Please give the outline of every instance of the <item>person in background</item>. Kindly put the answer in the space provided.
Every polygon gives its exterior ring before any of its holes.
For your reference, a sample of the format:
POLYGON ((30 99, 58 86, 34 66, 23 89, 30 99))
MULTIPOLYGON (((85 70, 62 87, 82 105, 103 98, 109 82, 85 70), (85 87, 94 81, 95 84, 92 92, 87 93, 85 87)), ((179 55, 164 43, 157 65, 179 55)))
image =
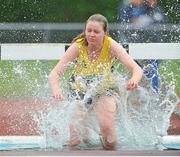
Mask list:
POLYGON ((124 4, 120 4, 118 10, 118 22, 123 23, 128 23, 133 24, 134 19, 138 18, 143 12, 143 0, 126 0, 122 3, 124 4))
POLYGON ((155 23, 164 23, 165 21, 165 15, 157 5, 157 0, 125 0, 124 3, 119 6, 118 11, 118 22, 123 23, 127 23, 137 26, 145 27, 155 23))
MULTIPOLYGON (((84 32, 75 38, 70 46, 62 58, 50 73, 49 76, 49 82, 52 90, 52 94, 55 99, 59 100, 63 100, 64 98, 61 87, 62 87, 59 81, 59 77, 63 75, 67 66, 75 60, 76 65, 74 70, 72 86, 72 90, 76 91, 77 97, 80 100, 84 100, 86 93, 91 86, 93 82, 95 77, 105 82, 103 86, 103 91, 99 92, 91 99, 95 101, 89 101, 81 105, 84 106, 91 107, 95 113, 100 129, 101 133, 101 140, 103 145, 105 149, 114 149, 116 145, 116 133, 114 124, 115 120, 116 106, 116 101, 114 97, 113 98, 113 93, 116 94, 115 88, 107 83, 114 81, 112 77, 113 73, 112 69, 112 61, 116 58, 120 62, 126 66, 132 74, 129 80, 127 80, 125 90, 132 90, 138 87, 138 84, 141 79, 143 72, 136 62, 131 58, 123 47, 117 42, 111 38, 108 34, 108 24, 107 20, 103 15, 99 14, 95 14, 90 16, 86 22, 84 32)), ((78 128, 75 122, 70 125, 70 138, 69 142, 71 146, 79 145, 80 141, 79 132, 78 128)), ((73 117, 76 121, 80 118, 84 118, 79 113, 77 114, 75 113, 73 117)), ((82 140, 87 141, 85 138, 82 140)))
MULTIPOLYGON (((120 4, 119 8, 118 9, 118 22, 130 24, 135 27, 141 27, 142 29, 149 26, 153 24, 162 23, 164 23, 166 20, 165 14, 162 11, 157 5, 157 0, 125 0, 123 4, 120 4)), ((144 60, 140 63, 139 63, 144 70, 144 74, 148 77, 147 78, 151 79, 152 87, 153 91, 158 94, 158 66, 160 61, 155 59, 150 59, 148 60, 144 60)), ((156 35, 159 33, 154 33, 149 31, 149 32, 144 33, 138 34, 135 38, 133 37, 127 42, 139 42, 137 43, 146 42, 160 42, 161 40, 160 35, 156 35)))

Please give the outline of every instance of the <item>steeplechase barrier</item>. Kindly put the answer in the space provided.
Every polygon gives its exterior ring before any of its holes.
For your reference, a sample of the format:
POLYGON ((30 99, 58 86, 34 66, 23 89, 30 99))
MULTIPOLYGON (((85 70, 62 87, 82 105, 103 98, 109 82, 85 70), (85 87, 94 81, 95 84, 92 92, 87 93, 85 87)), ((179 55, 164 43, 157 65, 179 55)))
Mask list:
MULTIPOLYGON (((70 44, 62 43, 33 43, 29 44, 1 44, 0 47, 0 60, 54 60, 59 59, 62 57, 69 45, 70 44)), ((180 59, 180 43, 130 43, 128 44, 123 44, 130 56, 131 56, 135 59, 180 59)))

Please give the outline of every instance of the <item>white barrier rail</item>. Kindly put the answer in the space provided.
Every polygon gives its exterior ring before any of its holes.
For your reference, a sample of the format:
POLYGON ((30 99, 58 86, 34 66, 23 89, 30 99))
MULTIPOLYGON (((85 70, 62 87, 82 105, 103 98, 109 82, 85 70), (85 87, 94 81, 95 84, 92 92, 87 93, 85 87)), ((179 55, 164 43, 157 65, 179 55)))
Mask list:
MULTIPOLYGON (((46 141, 45 137, 41 136, 0 136, 0 151, 3 150, 12 150, 17 149, 34 148, 45 148, 46 146, 46 141)), ((161 144, 167 149, 180 149, 180 135, 169 135, 167 136, 163 136, 162 139, 161 144)))
MULTIPOLYGON (((53 60, 60 59, 63 55, 69 44, 63 43, 32 43, 30 44, 2 44, 0 45, 1 49, 0 54, 0 60, 53 60)), ((130 55, 131 56, 135 59, 180 59, 180 43, 128 43, 130 44, 126 44, 127 49, 130 55)))
POLYGON ((46 146, 46 139, 42 136, 0 136, 0 151, 3 150, 10 150, 17 149, 34 148, 45 148, 46 146))

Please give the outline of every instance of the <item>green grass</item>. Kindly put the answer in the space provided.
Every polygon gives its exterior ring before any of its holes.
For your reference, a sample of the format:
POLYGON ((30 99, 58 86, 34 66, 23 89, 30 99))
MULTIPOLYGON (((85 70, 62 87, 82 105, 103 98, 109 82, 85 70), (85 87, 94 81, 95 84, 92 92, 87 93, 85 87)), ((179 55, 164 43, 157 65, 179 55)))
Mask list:
MULTIPOLYGON (((58 61, 0 61, 0 97, 26 97, 37 96, 39 92, 46 92, 43 90, 48 90, 48 82, 47 77, 49 73, 57 62, 58 61)), ((176 93, 180 96, 180 74, 179 76, 180 70, 180 60, 170 60, 168 61, 163 61, 160 63, 159 70, 160 75, 162 75, 165 81, 169 84, 170 82, 174 82, 175 86, 176 93)), ((63 80, 67 82, 68 78, 70 77, 72 73, 73 65, 71 65, 66 72, 63 78, 63 80)), ((121 65, 119 66, 116 62, 116 69, 117 69, 123 73, 124 71, 121 65)), ((66 88, 67 83, 65 83, 64 86, 66 88)))
POLYGON ((49 62, 43 61, 1 61, 0 64, 0 78, 1 76, 0 82, 1 86, 0 87, 0 97, 24 97, 35 96, 42 88, 46 83, 47 81, 47 75, 52 67, 54 66, 55 62, 56 61, 47 61, 49 62))
POLYGON ((176 59, 178 60, 169 60, 163 61, 160 63, 159 70, 159 74, 162 75, 166 83, 170 85, 175 86, 175 91, 180 98, 180 74, 179 76, 180 72, 180 60, 176 59))

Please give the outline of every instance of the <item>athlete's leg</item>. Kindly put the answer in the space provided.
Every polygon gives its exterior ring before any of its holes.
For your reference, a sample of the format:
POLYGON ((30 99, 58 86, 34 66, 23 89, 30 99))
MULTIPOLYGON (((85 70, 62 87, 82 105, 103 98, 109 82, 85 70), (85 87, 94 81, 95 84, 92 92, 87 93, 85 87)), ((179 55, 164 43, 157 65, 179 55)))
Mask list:
POLYGON ((101 96, 98 101, 95 109, 98 122, 99 122, 102 138, 103 145, 105 149, 114 149, 116 144, 116 138, 115 123, 116 104, 116 103, 113 97, 111 96, 101 96))
POLYGON ((70 126, 70 137, 69 142, 70 146, 75 146, 79 144, 80 142, 79 131, 77 126, 72 124, 70 126))
POLYGON ((88 143, 89 139, 88 138, 88 132, 85 126, 86 126, 86 123, 87 111, 84 106, 85 105, 81 103, 83 102, 77 101, 77 109, 73 112, 75 112, 73 116, 72 117, 72 121, 70 125, 70 138, 69 142, 71 146, 74 146, 80 144, 80 140, 82 136, 83 141, 86 143, 88 143))

